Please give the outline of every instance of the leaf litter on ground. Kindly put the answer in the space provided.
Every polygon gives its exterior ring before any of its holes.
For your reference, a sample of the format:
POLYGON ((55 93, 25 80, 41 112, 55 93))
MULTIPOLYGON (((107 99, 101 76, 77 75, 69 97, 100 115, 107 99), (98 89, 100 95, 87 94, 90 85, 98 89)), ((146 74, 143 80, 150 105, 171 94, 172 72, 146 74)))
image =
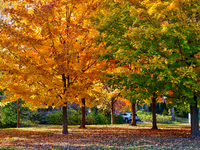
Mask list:
POLYGON ((85 129, 79 129, 78 126, 69 126, 69 134, 65 135, 62 135, 62 126, 51 126, 47 125, 35 127, 17 128, 4 129, 0 129, 0 148, 13 149, 181 149, 200 149, 200 139, 192 139, 188 138, 190 134, 190 129, 188 126, 162 125, 157 126, 161 129, 155 130, 151 130, 151 126, 145 125, 131 126, 127 124, 121 125, 87 125, 85 129))

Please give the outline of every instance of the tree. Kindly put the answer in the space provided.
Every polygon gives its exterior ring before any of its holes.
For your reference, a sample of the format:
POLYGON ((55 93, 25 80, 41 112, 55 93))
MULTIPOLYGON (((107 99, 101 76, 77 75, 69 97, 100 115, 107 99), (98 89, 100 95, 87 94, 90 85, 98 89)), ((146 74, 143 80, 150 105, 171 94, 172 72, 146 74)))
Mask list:
POLYGON ((101 2, 97 0, 91 1, 68 1, 60 0, 56 1, 52 0, 42 1, 28 1, 9 0, 7 2, 14 6, 5 8, 2 13, 8 17, 8 19, 3 21, 3 26, 1 30, 1 40, 0 44, 2 49, 0 53, 1 62, 0 63, 1 68, 0 71, 4 73, 3 77, 1 77, 1 87, 7 88, 6 91, 9 95, 5 101, 15 101, 19 98, 23 98, 26 103, 32 104, 32 107, 62 106, 63 110, 63 134, 68 134, 67 121, 67 101, 74 102, 81 104, 81 99, 84 98, 91 101, 95 98, 89 94, 89 88, 95 79, 98 79, 100 74, 101 69, 105 69, 104 66, 94 59, 94 54, 101 53, 101 48, 97 47, 95 49, 93 42, 94 38, 97 33, 92 27, 89 20, 87 19, 96 9, 101 2))
POLYGON ((106 4, 105 10, 107 10, 107 15, 102 14, 97 16, 93 21, 100 33, 97 43, 103 43, 108 50, 101 56, 103 60, 111 61, 109 60, 115 61, 116 65, 115 68, 121 70, 117 73, 113 73, 109 75, 110 79, 110 85, 119 86, 120 90, 123 89, 127 91, 127 95, 130 100, 132 104, 136 102, 139 98, 142 102, 143 100, 151 98, 152 103, 153 123, 153 129, 157 129, 156 120, 155 108, 156 102, 161 95, 169 90, 171 86, 167 86, 168 80, 165 79, 170 75, 168 67, 165 63, 165 58, 158 53, 160 46, 159 44, 162 40, 159 34, 153 35, 152 33, 157 27, 151 24, 149 20, 141 19, 142 17, 138 15, 137 10, 133 10, 133 6, 134 4, 129 1, 119 1, 115 2, 109 3, 109 8, 106 4), (98 16, 104 16, 99 19, 98 16), (148 35, 152 35, 151 37, 148 35))
MULTIPOLYGON (((162 77, 165 77, 167 81, 172 83, 171 86, 168 82, 166 87, 172 86, 171 87, 175 95, 176 102, 185 102, 191 105, 191 114, 193 118, 191 125, 191 138, 199 137, 198 113, 197 110, 197 96, 199 92, 199 76, 198 78, 199 70, 199 39, 199 34, 197 34, 199 31, 198 22, 199 24, 199 6, 200 2, 196 0, 182 1, 173 1, 169 0, 165 1, 141 1, 139 0, 135 1, 131 0, 133 5, 131 9, 132 15, 139 19, 135 22, 133 30, 136 32, 134 33, 130 30, 130 33, 127 34, 130 38, 136 40, 135 45, 140 50, 147 46, 146 44, 148 43, 148 58, 155 56, 162 58, 163 64, 167 67, 169 71, 167 75, 162 75, 162 77), (143 26, 137 26, 142 24, 143 22, 143 26), (140 35, 136 34, 135 33, 139 33, 140 35)), ((158 74, 161 75, 161 72, 158 74)))

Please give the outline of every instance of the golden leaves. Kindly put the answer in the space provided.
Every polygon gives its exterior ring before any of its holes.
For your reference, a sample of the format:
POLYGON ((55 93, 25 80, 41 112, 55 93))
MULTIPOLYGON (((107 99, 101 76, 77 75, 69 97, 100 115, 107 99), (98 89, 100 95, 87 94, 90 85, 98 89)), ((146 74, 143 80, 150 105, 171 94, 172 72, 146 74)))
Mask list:
POLYGON ((101 48, 94 48, 93 41, 98 32, 92 28, 91 24, 88 18, 90 14, 94 13, 97 6, 100 1, 97 0, 93 1, 68 1, 61 0, 57 1, 42 1, 38 4, 31 2, 22 3, 19 1, 14 2, 14 11, 11 9, 6 10, 13 15, 13 26, 6 26, 6 21, 1 37, 4 37, 2 43, 7 48, 8 54, 1 55, 3 60, 7 60, 1 64, 1 68, 7 68, 4 72, 3 80, 0 81, 5 83, 4 84, 13 100, 16 98, 15 93, 19 95, 27 102, 34 104, 32 105, 43 106, 52 105, 59 106, 68 101, 80 103, 78 98, 85 97, 89 105, 93 105, 94 95, 89 94, 89 89, 92 84, 92 81, 98 79, 100 74, 100 70, 105 66, 95 61, 93 55, 101 51, 101 48), (68 77, 67 81, 69 86, 64 94, 63 79, 59 76, 64 73, 68 77), (14 69, 18 65, 22 65, 21 69, 16 72, 14 69), (14 79, 18 77, 18 81, 14 79), (15 85, 11 83, 15 81, 15 85))

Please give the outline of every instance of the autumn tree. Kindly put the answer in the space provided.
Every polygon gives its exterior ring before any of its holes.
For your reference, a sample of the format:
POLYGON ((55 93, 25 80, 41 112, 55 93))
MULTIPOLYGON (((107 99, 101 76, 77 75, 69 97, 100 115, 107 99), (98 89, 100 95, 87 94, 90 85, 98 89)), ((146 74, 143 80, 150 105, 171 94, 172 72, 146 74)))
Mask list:
MULTIPOLYGON (((196 0, 187 0, 179 1, 181 0, 173 1, 169 0, 165 1, 155 0, 157 1, 139 0, 135 1, 131 0, 132 4, 131 10, 131 14, 137 18, 137 20, 134 24, 133 27, 127 35, 128 36, 135 41, 134 43, 138 50, 138 54, 142 50, 143 50, 148 48, 147 55, 141 55, 139 56, 150 58, 157 57, 157 60, 163 61, 161 63, 167 67, 168 73, 160 72, 158 77, 162 75, 162 77, 167 81, 166 88, 170 87, 173 91, 176 96, 176 102, 185 102, 190 104, 191 113, 192 117, 191 124, 191 138, 199 137, 199 123, 197 107, 198 99, 197 99, 200 88, 199 85, 199 45, 199 26, 198 28, 199 20, 199 6, 200 2, 196 0), (135 31, 134 34, 131 30, 135 31)), ((158 61, 155 61, 154 66, 158 63, 158 61)), ((152 73, 154 77, 156 73, 152 73)))
POLYGON ((156 120, 156 114, 155 110, 156 102, 161 95, 171 88, 170 86, 166 86, 168 82, 166 79, 170 73, 168 67, 165 63, 166 59, 157 52, 161 49, 159 44, 161 40, 162 40, 158 34, 153 35, 152 32, 156 30, 156 26, 152 25, 149 20, 141 19, 142 17, 136 14, 133 14, 137 12, 132 10, 134 4, 129 1, 116 1, 109 4, 109 8, 106 4, 105 11, 108 11, 107 15, 100 14, 102 15, 97 14, 97 16, 93 21, 100 33, 99 39, 96 41, 102 44, 109 50, 102 55, 101 56, 102 58, 108 61, 112 60, 117 62, 115 68, 122 69, 126 72, 119 71, 119 73, 113 73, 109 75, 111 80, 113 80, 112 84, 113 84, 127 91, 127 95, 131 101, 134 107, 135 102, 139 99, 142 101, 151 98, 152 105, 153 125, 152 129, 157 129, 156 120), (99 16, 103 18, 98 17, 99 16))
POLYGON ((68 134, 67 121, 67 101, 75 102, 84 106, 82 99, 86 99, 90 104, 95 97, 89 94, 88 94, 93 81, 99 78, 100 70, 105 70, 104 66, 94 59, 94 54, 100 53, 101 49, 98 47, 94 47, 93 41, 95 36, 97 33, 92 27, 89 20, 87 19, 98 7, 101 2, 97 0, 91 1, 73 1, 57 0, 59 1, 50 0, 28 1, 8 0, 9 5, 10 7, 5 8, 2 13, 8 17, 3 21, 3 25, 1 32, 0 44, 2 48, 0 52, 0 72, 5 73, 1 78, 1 87, 7 88, 6 92, 9 94, 5 101, 15 101, 19 98, 21 98, 28 104, 34 107, 62 106, 63 110, 63 134, 68 134))

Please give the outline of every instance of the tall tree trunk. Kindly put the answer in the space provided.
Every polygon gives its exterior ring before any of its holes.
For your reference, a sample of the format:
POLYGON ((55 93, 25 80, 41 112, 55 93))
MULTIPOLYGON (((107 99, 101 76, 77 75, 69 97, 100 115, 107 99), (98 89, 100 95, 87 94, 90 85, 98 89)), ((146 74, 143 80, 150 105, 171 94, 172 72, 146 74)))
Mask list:
POLYGON ((135 103, 133 103, 132 106, 132 120, 131 124, 132 126, 136 126, 135 112, 135 103))
POLYGON ((174 106, 172 109, 172 121, 175 121, 175 117, 174 106))
POLYGON ((19 98, 17 101, 17 128, 21 127, 20 126, 20 121, 19 108, 19 98))
POLYGON ((63 121, 63 129, 62 133, 64 134, 68 134, 68 130, 67 117, 67 106, 63 106, 63 115, 62 113, 63 117, 62 119, 63 121))
POLYGON ((111 107, 111 124, 115 124, 114 115, 114 98, 111 98, 111 105, 110 103, 111 107))
POLYGON ((156 119, 156 98, 153 94, 152 103, 152 115, 153 119, 152 126, 153 124, 152 129, 159 129, 157 128, 156 119))
POLYGON ((195 102, 194 105, 190 105, 191 119, 191 133, 190 138, 198 138, 200 137, 199 130, 199 122, 198 111, 197 102, 197 98, 195 94, 193 98, 195 102))
POLYGON ((139 111, 139 107, 140 107, 138 103, 140 102, 136 102, 136 104, 137 110, 135 111, 139 111))
MULTIPOLYGON (((67 101, 65 104, 66 106, 63 106, 63 119, 62 117, 63 123, 63 129, 62 133, 64 134, 68 134, 68 130, 67 115, 67 101)), ((63 86, 64 88, 63 93, 64 95, 67 89, 68 86, 69 88, 70 84, 69 79, 69 74, 68 76, 67 80, 68 78, 67 82, 68 80, 68 84, 66 81, 66 77, 64 73, 62 75, 63 86)))
POLYGON ((85 128, 85 98, 82 98, 82 102, 84 106, 81 107, 82 112, 81 113, 81 121, 80 128, 85 128))

